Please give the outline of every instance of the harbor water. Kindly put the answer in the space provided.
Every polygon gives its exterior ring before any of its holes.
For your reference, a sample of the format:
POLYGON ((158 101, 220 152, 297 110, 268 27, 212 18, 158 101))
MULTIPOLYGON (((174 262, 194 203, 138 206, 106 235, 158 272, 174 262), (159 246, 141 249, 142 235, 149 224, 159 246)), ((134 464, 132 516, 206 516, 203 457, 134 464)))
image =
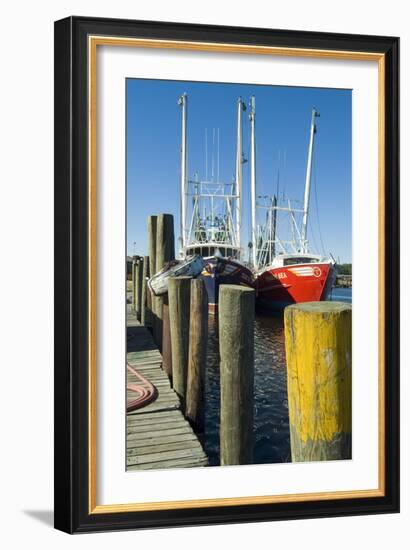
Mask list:
MULTIPOLYGON (((290 461, 290 444, 287 393, 286 366, 284 342, 283 316, 279 315, 275 316, 257 314, 255 321, 255 366, 254 389, 255 394, 254 425, 255 444, 254 449, 254 464, 286 462, 290 461)), ((219 465, 219 443, 220 405, 218 331, 217 316, 210 316, 206 380, 206 397, 204 448, 209 458, 210 465, 219 465)), ((332 293, 331 300, 351 302, 352 288, 335 288, 332 293)))

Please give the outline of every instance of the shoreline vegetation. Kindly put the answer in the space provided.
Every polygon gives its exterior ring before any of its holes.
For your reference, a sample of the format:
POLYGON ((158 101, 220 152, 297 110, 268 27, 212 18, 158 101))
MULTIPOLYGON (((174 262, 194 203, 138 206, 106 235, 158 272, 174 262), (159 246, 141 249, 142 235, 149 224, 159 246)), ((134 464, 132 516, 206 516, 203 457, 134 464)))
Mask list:
POLYGON ((334 286, 336 288, 352 288, 352 263, 346 264, 336 264, 336 280, 334 286))

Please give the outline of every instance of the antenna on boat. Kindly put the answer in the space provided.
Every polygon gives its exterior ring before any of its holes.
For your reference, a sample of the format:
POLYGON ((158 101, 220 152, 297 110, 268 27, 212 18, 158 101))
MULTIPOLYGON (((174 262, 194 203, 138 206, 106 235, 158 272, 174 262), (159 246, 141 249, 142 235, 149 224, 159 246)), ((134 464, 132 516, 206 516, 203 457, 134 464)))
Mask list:
POLYGON ((309 144, 307 165, 306 172, 305 189, 304 200, 303 215, 301 237, 301 252, 305 253, 308 251, 307 231, 309 207, 310 193, 312 169, 312 163, 314 144, 314 140, 316 132, 316 123, 315 125, 316 117, 320 117, 320 113, 313 107, 312 113, 309 144))
POLYGON ((181 144, 181 202, 180 223, 181 239, 182 247, 184 248, 186 244, 186 217, 187 211, 186 207, 187 185, 187 114, 188 98, 186 92, 179 97, 178 104, 182 109, 182 121, 181 144))
POLYGON ((236 243, 240 250, 241 247, 241 236, 242 204, 242 171, 243 157, 242 134, 242 112, 246 110, 246 105, 239 96, 237 104, 237 140, 236 163, 236 243))
POLYGON ((257 269, 257 238, 256 215, 256 152, 255 129, 255 97, 251 95, 250 102, 250 112, 249 116, 251 127, 251 203, 251 220, 252 242, 252 263, 254 268, 257 269))

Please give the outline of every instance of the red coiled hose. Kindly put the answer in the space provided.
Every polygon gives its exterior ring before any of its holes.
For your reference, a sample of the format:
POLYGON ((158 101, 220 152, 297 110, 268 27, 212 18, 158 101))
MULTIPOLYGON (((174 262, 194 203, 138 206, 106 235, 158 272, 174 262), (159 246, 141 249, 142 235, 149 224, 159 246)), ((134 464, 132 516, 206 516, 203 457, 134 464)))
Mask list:
POLYGON ((145 386, 139 384, 135 384, 131 383, 127 384, 127 390, 131 391, 136 393, 136 398, 131 401, 127 402, 127 412, 131 412, 149 404, 157 398, 158 394, 157 388, 142 375, 136 371, 133 367, 127 364, 127 369, 143 382, 145 386))

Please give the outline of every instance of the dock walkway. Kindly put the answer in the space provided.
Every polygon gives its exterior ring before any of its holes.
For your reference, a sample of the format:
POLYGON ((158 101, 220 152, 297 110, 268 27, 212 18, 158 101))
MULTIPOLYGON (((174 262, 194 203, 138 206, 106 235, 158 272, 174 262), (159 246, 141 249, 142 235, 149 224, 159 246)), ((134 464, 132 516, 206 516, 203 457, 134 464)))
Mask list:
MULTIPOLYGON (((208 465, 208 459, 196 435, 182 413, 179 397, 171 387, 167 374, 162 370, 162 357, 152 338, 151 334, 145 326, 140 326, 128 305, 127 320, 127 362, 154 385, 158 391, 158 396, 153 402, 142 408, 127 414, 127 470, 140 470, 196 467, 208 465)), ((127 383, 141 383, 132 373, 127 372, 127 383)), ((127 392, 127 399, 133 399, 132 392, 127 392)))

